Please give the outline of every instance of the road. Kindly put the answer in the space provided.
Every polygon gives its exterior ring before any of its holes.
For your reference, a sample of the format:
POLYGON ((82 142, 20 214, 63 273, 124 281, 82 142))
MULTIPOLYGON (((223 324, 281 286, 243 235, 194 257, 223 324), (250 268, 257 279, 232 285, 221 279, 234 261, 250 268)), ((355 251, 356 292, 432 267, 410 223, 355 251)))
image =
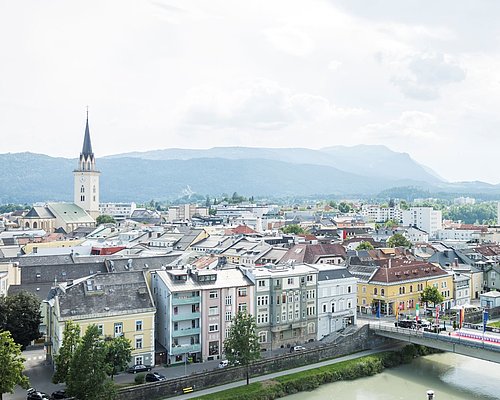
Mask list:
MULTIPOLYGON (((50 394, 53 392, 64 388, 64 384, 53 384, 51 381, 53 373, 52 366, 45 361, 45 352, 43 348, 37 348, 24 351, 22 356, 26 359, 25 364, 25 373, 28 377, 30 381, 30 385, 37 390, 50 394)), ((168 367, 154 367, 153 370, 168 377, 180 377, 191 374, 216 369, 221 360, 214 360, 201 363, 196 363, 185 365, 184 364, 168 367)), ((26 390, 16 386, 14 394, 4 394, 4 400, 26 400, 26 390)), ((121 384, 128 383, 134 384, 135 374, 121 373, 115 377, 114 381, 121 384)), ((281 348, 268 352, 262 352, 263 358, 274 356, 288 352, 290 350, 281 348)), ((310 348, 318 345, 318 343, 309 343, 303 346, 310 348)))

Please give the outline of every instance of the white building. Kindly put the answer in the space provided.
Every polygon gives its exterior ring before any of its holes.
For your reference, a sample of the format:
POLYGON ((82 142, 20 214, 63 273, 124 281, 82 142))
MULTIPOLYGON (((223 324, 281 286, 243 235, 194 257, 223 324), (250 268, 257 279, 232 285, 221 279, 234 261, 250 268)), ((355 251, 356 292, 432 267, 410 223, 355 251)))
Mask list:
POLYGON ((400 209, 398 204, 394 207, 382 207, 378 205, 363 205, 360 214, 364 217, 366 221, 385 222, 389 220, 394 220, 399 222, 402 220, 403 210, 400 209))
POLYGON ((317 325, 317 340, 321 340, 324 337, 332 333, 340 331, 350 325, 356 325, 357 287, 357 278, 350 274, 346 267, 314 264, 310 266, 318 270, 317 311, 318 322, 317 325))
POLYGON ((117 221, 121 221, 129 218, 137 207, 135 202, 131 202, 129 203, 99 203, 99 211, 100 215, 108 215, 113 217, 117 221))
POLYGON ((475 198, 467 197, 462 197, 464 196, 457 198, 456 198, 453 200, 454 204, 461 205, 471 205, 475 204, 476 201, 475 198))
POLYGON ((405 230, 407 231, 403 235, 412 243, 425 243, 429 241, 429 234, 425 231, 416 227, 412 226, 411 226, 405 230))
POLYGON ((170 206, 168 210, 167 218, 169 222, 191 220, 194 215, 198 215, 203 217, 207 217, 209 213, 208 208, 203 206, 199 206, 195 204, 183 204, 176 206, 170 206))
POLYGON ((435 238, 437 234, 437 231, 442 229, 442 211, 435 210, 431 207, 412 207, 408 210, 403 210, 403 225, 408 226, 414 226, 428 233, 430 238, 435 238))
POLYGON ((437 231, 437 240, 463 241, 467 241, 478 240, 481 238, 481 230, 453 229, 442 229, 437 231))

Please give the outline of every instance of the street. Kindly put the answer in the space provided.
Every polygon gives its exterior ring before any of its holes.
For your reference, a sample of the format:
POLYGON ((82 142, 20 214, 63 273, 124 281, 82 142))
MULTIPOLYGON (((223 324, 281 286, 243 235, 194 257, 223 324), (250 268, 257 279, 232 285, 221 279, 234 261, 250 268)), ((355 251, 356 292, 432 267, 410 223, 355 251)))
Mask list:
MULTIPOLYGON (((50 395, 54 391, 64 388, 64 384, 53 384, 51 380, 53 373, 52 366, 45 361, 45 352, 43 347, 39 348, 29 349, 23 352, 23 357, 26 359, 25 364, 25 373, 29 378, 31 387, 50 395)), ((153 368, 154 371, 166 376, 167 378, 184 376, 194 373, 216 369, 221 359, 202 363, 182 364, 169 367, 158 366, 153 368)), ((26 390, 16 386, 14 394, 4 394, 4 400, 26 400, 26 390)), ((135 374, 121 373, 114 377, 116 383, 123 384, 127 383, 134 384, 135 374)), ((262 352, 262 357, 265 358, 289 352, 289 348, 280 348, 275 350, 267 352, 262 352)), ((304 346, 310 348, 318 345, 318 342, 305 344, 304 346)))

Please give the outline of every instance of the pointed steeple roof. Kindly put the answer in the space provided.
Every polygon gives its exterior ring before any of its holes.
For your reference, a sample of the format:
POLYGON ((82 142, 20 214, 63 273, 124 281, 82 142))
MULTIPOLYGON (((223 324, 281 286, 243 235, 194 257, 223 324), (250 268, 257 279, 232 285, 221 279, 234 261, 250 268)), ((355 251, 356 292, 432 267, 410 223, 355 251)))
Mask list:
POLYGON ((90 135, 88 117, 88 108, 87 110, 87 116, 85 133, 82 151, 81 154, 85 156, 89 156, 93 155, 91 142, 90 135))

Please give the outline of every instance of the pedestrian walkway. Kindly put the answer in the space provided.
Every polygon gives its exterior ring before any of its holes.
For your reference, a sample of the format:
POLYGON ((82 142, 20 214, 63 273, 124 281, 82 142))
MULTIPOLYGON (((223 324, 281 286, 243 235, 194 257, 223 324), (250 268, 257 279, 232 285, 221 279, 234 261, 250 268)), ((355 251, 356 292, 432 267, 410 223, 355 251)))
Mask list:
MULTIPOLYGON (((288 370, 282 371, 253 378, 250 379, 250 383, 266 381, 278 377, 321 367, 334 364, 341 362, 358 358, 392 349, 395 347, 391 345, 389 346, 385 346, 370 350, 364 351, 349 355, 333 359, 288 370)), ((198 391, 194 387, 195 392, 175 397, 175 399, 184 400, 199 397, 204 395, 211 394, 230 389, 246 385, 246 379, 231 383, 198 391)))

